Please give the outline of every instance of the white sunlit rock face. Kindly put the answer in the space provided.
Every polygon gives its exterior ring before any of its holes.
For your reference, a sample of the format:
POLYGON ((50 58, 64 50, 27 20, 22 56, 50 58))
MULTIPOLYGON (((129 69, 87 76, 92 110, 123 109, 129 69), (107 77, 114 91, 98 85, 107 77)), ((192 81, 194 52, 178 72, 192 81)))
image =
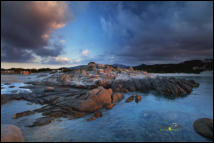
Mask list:
POLYGON ((47 83, 59 84, 66 85, 70 85, 76 87, 86 87, 84 88, 91 87, 95 87, 100 85, 102 86, 106 83, 111 84, 113 81, 118 80, 124 80, 124 81, 132 79, 142 79, 147 77, 148 78, 153 78, 153 75, 146 72, 139 71, 135 71, 132 69, 115 69, 112 67, 94 63, 89 63, 88 67, 85 69, 79 69, 69 72, 63 74, 63 73, 57 74, 59 73, 54 74, 51 76, 44 78, 43 81, 47 83))

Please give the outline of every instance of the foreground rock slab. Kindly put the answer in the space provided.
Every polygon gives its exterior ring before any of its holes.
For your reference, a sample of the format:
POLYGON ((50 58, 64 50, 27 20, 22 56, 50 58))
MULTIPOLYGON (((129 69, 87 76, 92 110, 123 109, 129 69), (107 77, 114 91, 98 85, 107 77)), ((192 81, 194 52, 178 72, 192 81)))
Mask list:
POLYGON ((194 130, 196 131, 196 132, 202 136, 206 137, 210 139, 213 139, 213 119, 205 118, 201 118, 197 120, 193 123, 194 130))
POLYGON ((14 125, 4 124, 5 125, 1 125, 1 142, 24 142, 24 138, 21 131, 18 127, 14 125))

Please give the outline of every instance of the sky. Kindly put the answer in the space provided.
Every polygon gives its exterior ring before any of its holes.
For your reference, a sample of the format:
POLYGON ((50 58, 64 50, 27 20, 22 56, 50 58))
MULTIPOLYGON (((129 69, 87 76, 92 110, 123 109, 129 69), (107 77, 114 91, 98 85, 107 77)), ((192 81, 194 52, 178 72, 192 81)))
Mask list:
POLYGON ((69 67, 86 64, 92 61, 97 63, 108 64, 121 64, 133 66, 144 64, 178 63, 187 60, 198 59, 213 58, 213 2, 192 2, 194 1, 186 2, 129 2, 89 2, 62 2, 58 1, 30 2, 17 2, 1 2, 1 62, 2 68, 20 67, 23 68, 40 68, 47 67, 52 68, 69 67))

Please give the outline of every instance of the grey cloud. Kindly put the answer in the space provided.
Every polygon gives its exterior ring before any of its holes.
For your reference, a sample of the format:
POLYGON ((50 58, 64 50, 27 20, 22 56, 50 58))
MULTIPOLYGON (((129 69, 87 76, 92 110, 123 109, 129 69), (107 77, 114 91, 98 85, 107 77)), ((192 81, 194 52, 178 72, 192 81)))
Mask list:
MULTIPOLYGON (((113 21, 111 21, 115 36, 119 37, 120 42, 120 46, 110 54, 117 56, 117 62, 133 64, 139 63, 156 61, 163 62, 171 62, 180 60, 180 61, 193 58, 202 58, 213 57, 213 13, 213 6, 212 2, 170 2, 148 3, 150 2, 136 3, 126 2, 117 5, 114 12, 115 13, 110 15, 113 17, 113 21)), ((105 21, 112 20, 106 17, 105 21)))
POLYGON ((61 53, 63 49, 63 45, 55 41, 50 43, 50 38, 53 31, 66 25, 70 19, 69 10, 66 2, 36 2, 2 2, 1 5, 1 33, 3 45, 2 50, 3 54, 2 55, 2 61, 13 62, 27 62, 33 60, 34 58, 33 54, 35 54, 42 57, 47 56, 54 57, 52 56, 57 56, 61 53))

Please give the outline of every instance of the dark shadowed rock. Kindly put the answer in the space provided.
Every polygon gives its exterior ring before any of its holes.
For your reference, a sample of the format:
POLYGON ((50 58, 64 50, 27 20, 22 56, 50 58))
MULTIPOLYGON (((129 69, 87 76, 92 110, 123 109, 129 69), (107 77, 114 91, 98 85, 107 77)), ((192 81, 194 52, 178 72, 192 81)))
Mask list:
POLYGON ((54 87, 45 87, 44 90, 44 92, 49 92, 54 91, 54 87))
POLYGON ((128 93, 129 91, 129 90, 124 88, 123 87, 122 92, 128 93))
POLYGON ((47 117, 43 117, 36 119, 36 121, 31 125, 27 127, 41 126, 46 125, 50 123, 52 123, 50 122, 54 119, 53 118, 47 117))
POLYGON ((9 86, 9 88, 14 88, 16 86, 9 86))
POLYGON ((85 116, 87 114, 84 112, 76 112, 72 115, 76 118, 79 118, 85 116))
POLYGON ((94 113, 94 117, 96 117, 97 118, 102 117, 102 112, 98 111, 99 112, 94 113))
POLYGON ((5 104, 10 101, 15 99, 14 95, 1 95, 1 105, 4 104, 5 104))
POLYGON ((194 130, 199 134, 210 139, 213 139, 213 120, 211 119, 205 118, 201 118, 197 120, 193 123, 194 130))
POLYGON ((132 102, 134 100, 134 96, 133 95, 131 96, 128 98, 127 98, 125 102, 132 102))
POLYGON ((33 111, 27 110, 29 111, 19 112, 21 113, 17 113, 12 117, 15 119, 25 116, 30 115, 36 113, 33 111))
POLYGON ((24 142, 24 138, 21 131, 17 126, 13 125, 4 124, 6 125, 1 125, 1 142, 24 142))
POLYGON ((102 117, 102 112, 98 111, 99 112, 93 113, 95 114, 91 117, 85 120, 89 121, 96 120, 98 118, 102 117))
POLYGON ((97 118, 93 116, 89 118, 88 117, 87 121, 97 120, 95 119, 97 118))
POLYGON ((141 96, 137 94, 135 97, 135 102, 137 103, 141 100, 142 96, 141 96))

